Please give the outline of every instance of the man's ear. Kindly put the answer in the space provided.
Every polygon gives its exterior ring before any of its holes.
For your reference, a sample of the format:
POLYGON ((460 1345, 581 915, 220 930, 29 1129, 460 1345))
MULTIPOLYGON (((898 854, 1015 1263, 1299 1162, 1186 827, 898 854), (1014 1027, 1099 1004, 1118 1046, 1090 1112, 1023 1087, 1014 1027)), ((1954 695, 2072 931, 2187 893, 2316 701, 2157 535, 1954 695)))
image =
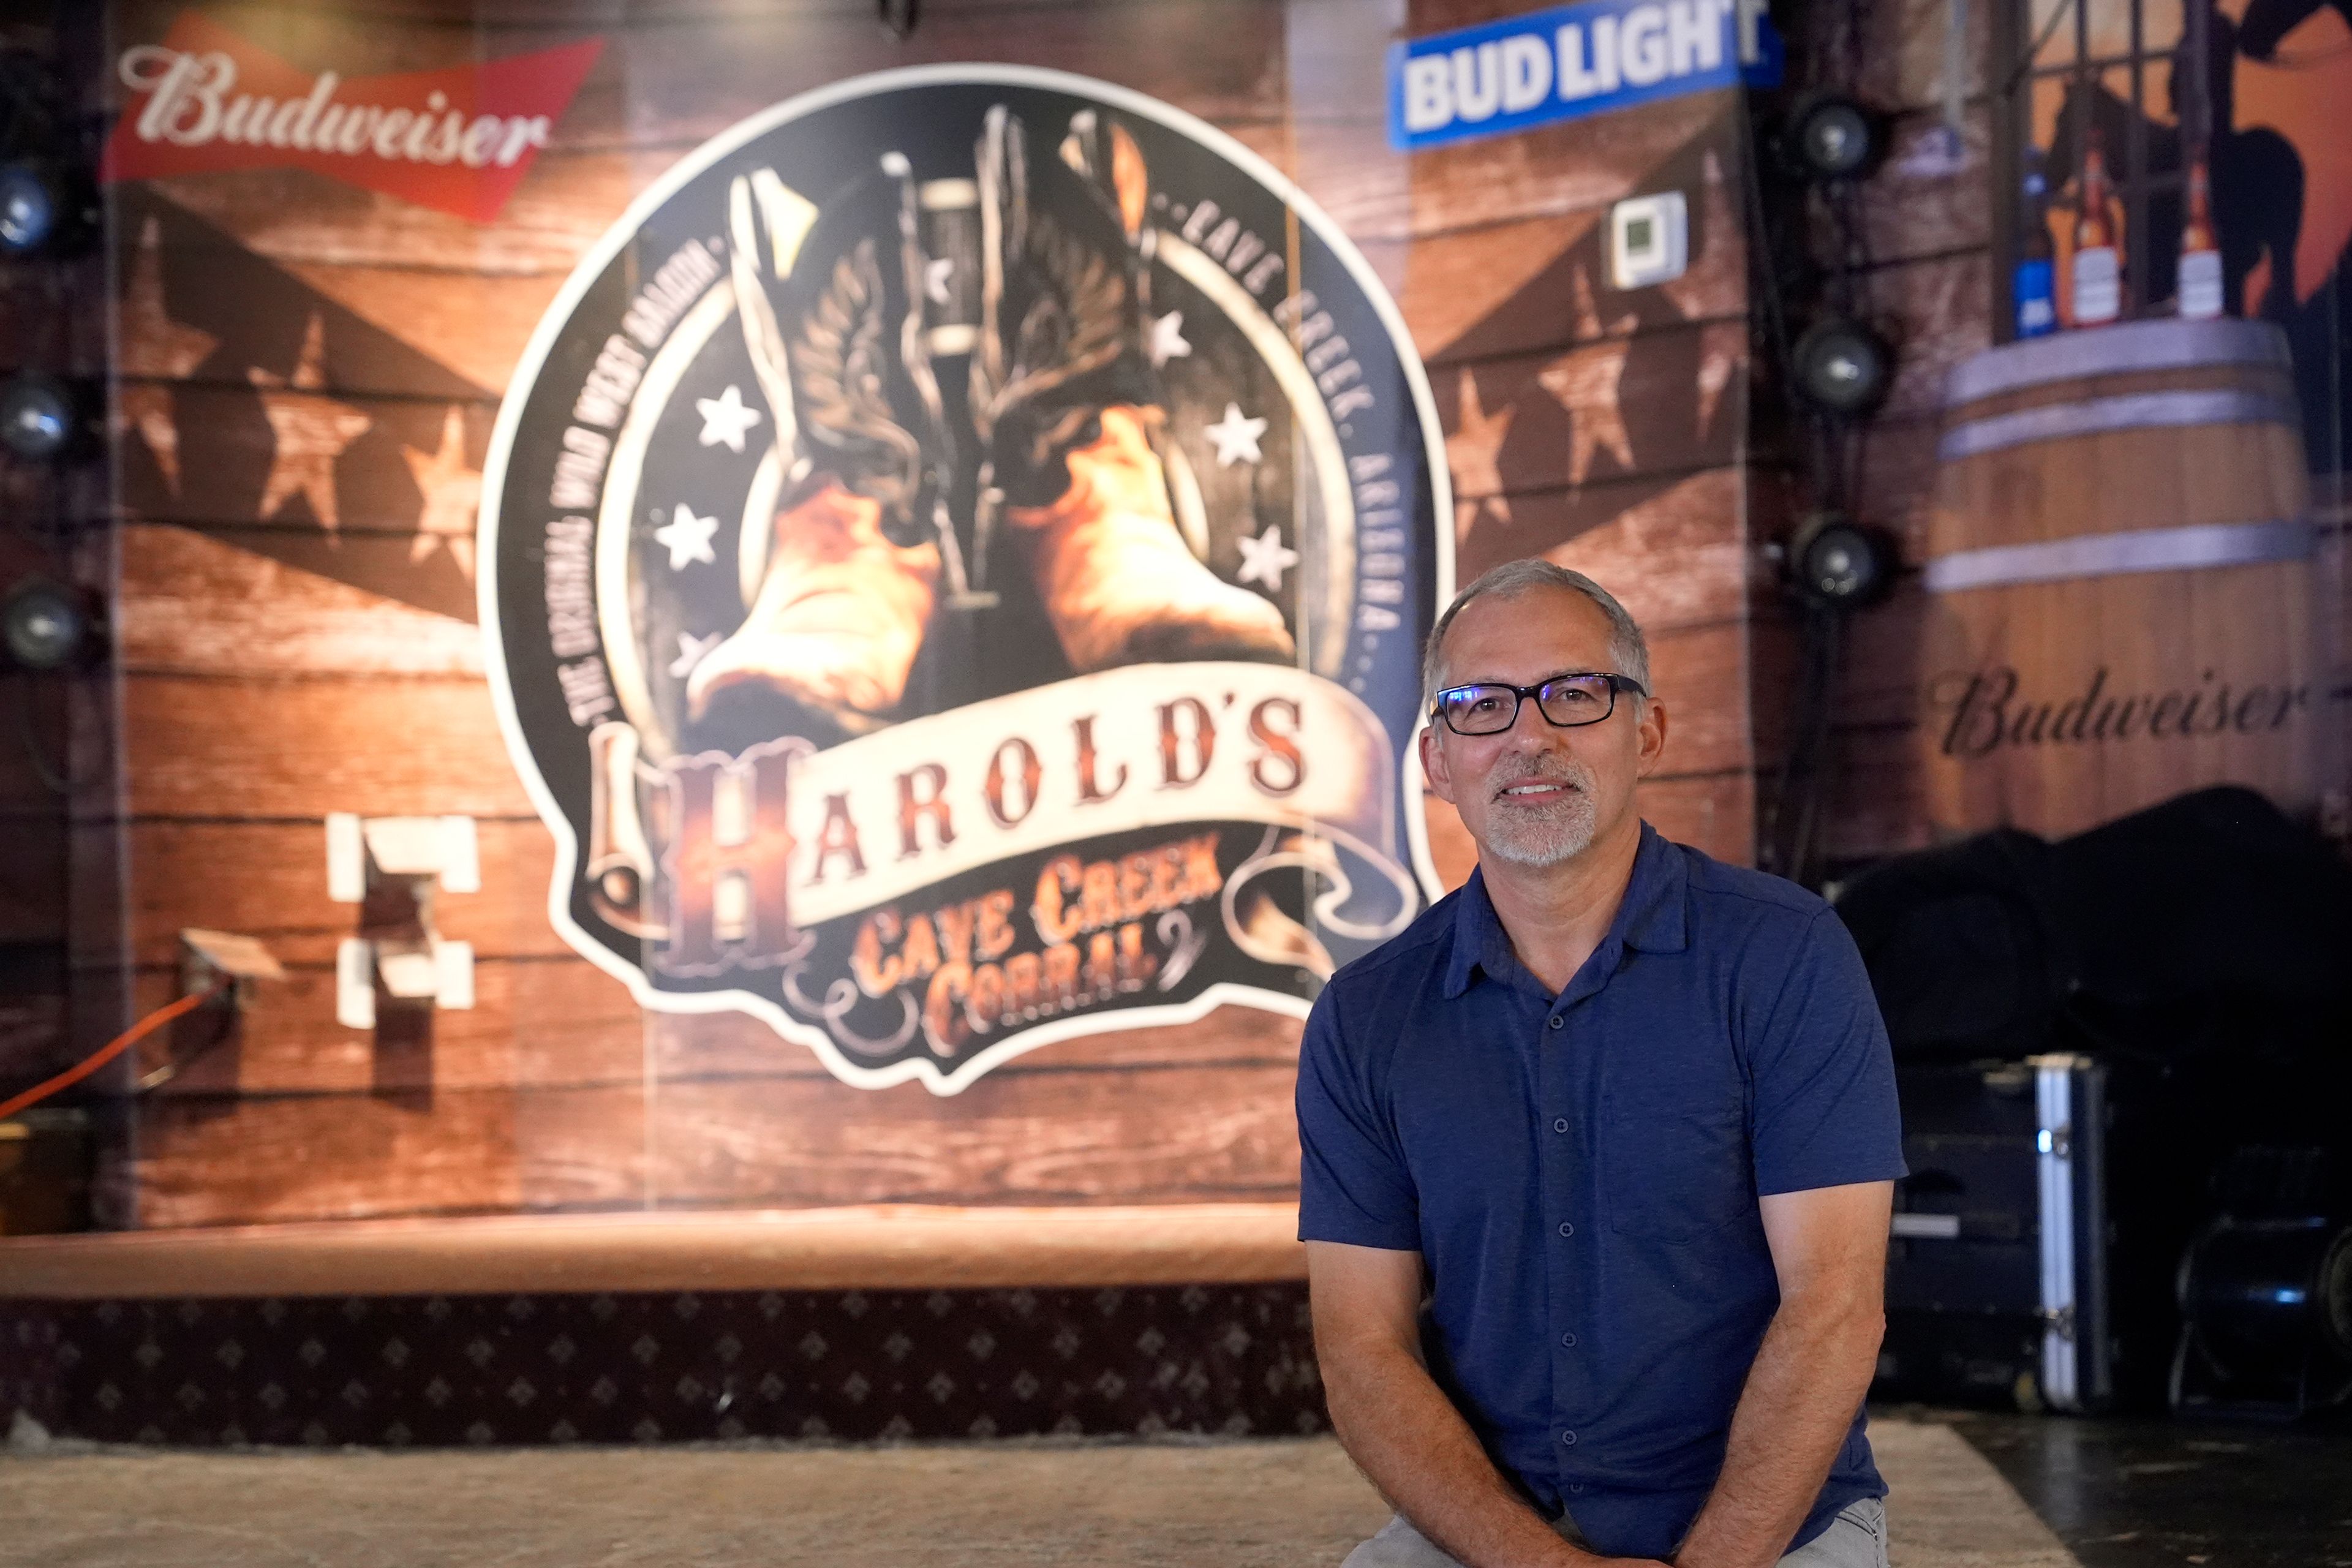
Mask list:
POLYGON ((1667 734, 1668 716, 1665 706, 1654 696, 1642 700, 1642 714, 1637 731, 1637 777, 1647 777, 1655 770, 1663 755, 1667 734))
POLYGON ((1432 793, 1449 805, 1455 805, 1448 764, 1435 725, 1423 726, 1418 739, 1421 761, 1432 793))

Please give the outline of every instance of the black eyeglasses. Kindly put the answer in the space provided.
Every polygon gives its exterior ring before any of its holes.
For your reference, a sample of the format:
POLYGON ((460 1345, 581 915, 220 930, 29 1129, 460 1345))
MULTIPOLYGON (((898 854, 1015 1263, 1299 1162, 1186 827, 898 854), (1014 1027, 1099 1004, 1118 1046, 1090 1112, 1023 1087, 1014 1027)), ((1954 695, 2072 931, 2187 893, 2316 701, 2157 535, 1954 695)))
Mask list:
POLYGON ((1438 693, 1431 713, 1459 735, 1480 736, 1503 732, 1515 726, 1523 700, 1533 697, 1542 716, 1555 727, 1575 727, 1601 721, 1612 716, 1617 694, 1622 690, 1646 697, 1645 688, 1631 678, 1614 673, 1579 672, 1557 675, 1535 686, 1519 687, 1500 683, 1477 683, 1447 689, 1438 693))

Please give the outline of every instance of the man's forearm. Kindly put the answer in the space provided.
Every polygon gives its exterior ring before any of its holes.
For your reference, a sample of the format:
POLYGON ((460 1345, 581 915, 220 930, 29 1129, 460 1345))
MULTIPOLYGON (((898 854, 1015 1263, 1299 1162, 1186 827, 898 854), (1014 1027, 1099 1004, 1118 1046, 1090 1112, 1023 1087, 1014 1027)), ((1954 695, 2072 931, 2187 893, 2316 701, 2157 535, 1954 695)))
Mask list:
POLYGON ((1506 1484, 1462 1417, 1419 1362, 1401 1350, 1323 1351, 1327 1396, 1335 1428, 1344 1447, 1389 1500, 1428 1537, 1468 1568, 1570 1568, 1601 1561, 1569 1545, 1506 1484))
POLYGON ((1771 1322, 1756 1356, 1731 1423, 1725 1464, 1708 1500, 1674 1558, 1679 1568, 1767 1568, 1781 1555, 1814 1503, 1867 1390, 1884 1331, 1883 1313, 1874 1300, 1857 1300, 1819 1308, 1783 1307, 1771 1322))

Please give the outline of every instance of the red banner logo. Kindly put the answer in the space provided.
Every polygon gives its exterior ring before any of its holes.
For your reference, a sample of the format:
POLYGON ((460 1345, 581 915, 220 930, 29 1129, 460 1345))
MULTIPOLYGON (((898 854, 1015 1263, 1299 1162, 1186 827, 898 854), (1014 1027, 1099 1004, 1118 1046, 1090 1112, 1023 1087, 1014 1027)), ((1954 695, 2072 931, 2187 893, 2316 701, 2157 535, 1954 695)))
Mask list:
POLYGON ((604 47, 600 38, 481 64, 345 79, 331 70, 312 77, 198 13, 180 15, 163 43, 128 47, 119 60, 119 79, 132 93, 107 148, 101 172, 108 181, 280 167, 303 168, 481 224, 495 218, 526 174, 604 47))

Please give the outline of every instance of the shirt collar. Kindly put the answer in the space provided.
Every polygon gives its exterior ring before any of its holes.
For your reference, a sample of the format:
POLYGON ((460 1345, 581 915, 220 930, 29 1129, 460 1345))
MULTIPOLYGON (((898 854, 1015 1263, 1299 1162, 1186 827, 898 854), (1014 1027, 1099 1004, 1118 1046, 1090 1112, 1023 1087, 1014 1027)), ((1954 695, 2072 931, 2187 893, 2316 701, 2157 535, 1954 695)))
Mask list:
MULTIPOLYGON (((1627 948, 1661 953, 1685 951, 1687 945, 1687 869, 1683 854, 1644 821, 1627 889, 1612 924, 1597 953, 1627 948)), ((1448 998, 1462 995, 1478 973, 1496 979, 1507 976, 1519 966, 1487 893, 1482 868, 1475 868, 1463 889, 1455 911, 1454 939, 1442 986, 1448 998)))

